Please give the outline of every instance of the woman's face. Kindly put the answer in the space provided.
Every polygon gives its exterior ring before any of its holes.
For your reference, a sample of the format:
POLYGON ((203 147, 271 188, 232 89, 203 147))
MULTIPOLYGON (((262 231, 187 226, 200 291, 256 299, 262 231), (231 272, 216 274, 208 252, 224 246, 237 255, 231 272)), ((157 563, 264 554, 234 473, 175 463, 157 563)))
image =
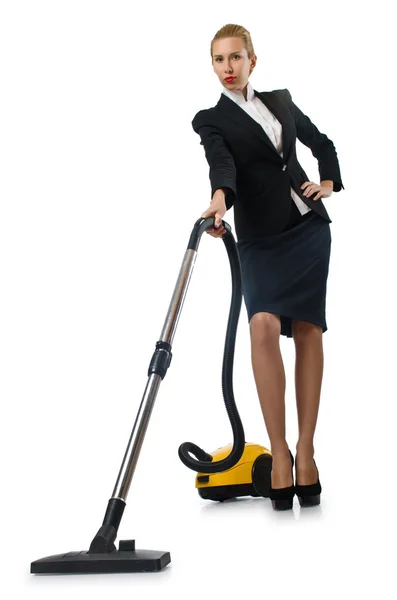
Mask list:
POLYGON ((243 90, 247 85, 249 77, 256 63, 256 55, 249 59, 242 39, 238 37, 232 37, 216 40, 213 44, 213 56, 212 60, 214 71, 225 88, 235 90, 243 90), (230 82, 224 80, 230 76, 235 78, 230 82))

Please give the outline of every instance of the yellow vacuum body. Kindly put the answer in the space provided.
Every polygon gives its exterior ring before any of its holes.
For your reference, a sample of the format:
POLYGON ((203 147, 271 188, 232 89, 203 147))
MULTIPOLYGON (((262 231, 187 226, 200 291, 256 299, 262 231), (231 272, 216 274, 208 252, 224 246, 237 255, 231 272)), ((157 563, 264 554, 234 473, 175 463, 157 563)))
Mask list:
MULTIPOLYGON (((256 444, 246 442, 244 451, 238 463, 229 470, 213 474, 197 473, 196 478, 196 487, 201 498, 216 501, 222 501, 240 496, 269 497, 269 491, 271 482, 272 456, 270 450, 263 446, 256 444)), ((211 453, 214 463, 227 457, 230 453, 233 445, 229 445, 222 447, 211 453)))

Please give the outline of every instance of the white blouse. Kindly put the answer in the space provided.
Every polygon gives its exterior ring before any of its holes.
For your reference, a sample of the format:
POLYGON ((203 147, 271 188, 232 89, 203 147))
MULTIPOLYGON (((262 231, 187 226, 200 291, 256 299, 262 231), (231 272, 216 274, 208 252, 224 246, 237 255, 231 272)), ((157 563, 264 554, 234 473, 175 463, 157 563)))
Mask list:
MULTIPOLYGON (((262 127, 275 147, 280 156, 283 157, 282 139, 282 127, 280 123, 266 106, 255 94, 252 85, 248 81, 247 90, 247 100, 245 100, 243 93, 239 90, 232 90, 223 88, 222 92, 227 96, 234 101, 250 116, 262 127)), ((313 209, 309 208, 291 187, 291 196, 297 206, 298 209, 302 215, 313 209)))

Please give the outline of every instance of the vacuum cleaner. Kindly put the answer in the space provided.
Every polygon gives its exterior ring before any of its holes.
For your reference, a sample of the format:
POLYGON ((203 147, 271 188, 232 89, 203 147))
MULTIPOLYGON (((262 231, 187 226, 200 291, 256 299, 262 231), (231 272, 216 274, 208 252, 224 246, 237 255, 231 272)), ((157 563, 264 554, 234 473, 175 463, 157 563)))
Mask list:
MULTIPOLYGON (((160 384, 166 374, 172 359, 172 343, 195 262, 202 234, 216 222, 214 216, 197 220, 191 233, 160 337, 156 344, 148 369, 148 379, 124 457, 112 495, 108 502, 103 522, 90 544, 89 549, 84 551, 74 551, 50 556, 33 561, 30 570, 31 574, 77 574, 143 572, 160 571, 171 562, 170 551, 136 549, 134 539, 120 540, 118 550, 115 544, 128 493, 160 384)), ((222 220, 225 232, 222 238, 227 251, 231 269, 232 283, 232 296, 227 327, 222 369, 222 392, 233 433, 233 443, 208 453, 194 443, 186 442, 180 445, 178 452, 181 461, 189 468, 196 472, 196 487, 201 498, 219 502, 240 496, 268 497, 271 483, 272 455, 266 447, 251 443, 246 443, 244 431, 234 398, 232 382, 235 340, 242 299, 241 265, 236 243, 229 224, 222 220)))

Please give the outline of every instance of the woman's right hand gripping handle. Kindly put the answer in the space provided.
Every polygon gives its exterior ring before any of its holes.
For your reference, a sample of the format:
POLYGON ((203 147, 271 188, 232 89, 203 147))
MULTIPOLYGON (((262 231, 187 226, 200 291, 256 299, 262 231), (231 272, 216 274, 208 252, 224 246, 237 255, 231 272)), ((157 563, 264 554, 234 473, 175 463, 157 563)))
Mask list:
POLYGON ((225 197, 225 193, 223 189, 218 189, 214 192, 209 208, 200 216, 203 218, 214 216, 215 218, 214 227, 207 228, 205 232, 212 236, 217 238, 222 237, 226 230, 221 223, 223 217, 227 210, 226 206, 225 197))

